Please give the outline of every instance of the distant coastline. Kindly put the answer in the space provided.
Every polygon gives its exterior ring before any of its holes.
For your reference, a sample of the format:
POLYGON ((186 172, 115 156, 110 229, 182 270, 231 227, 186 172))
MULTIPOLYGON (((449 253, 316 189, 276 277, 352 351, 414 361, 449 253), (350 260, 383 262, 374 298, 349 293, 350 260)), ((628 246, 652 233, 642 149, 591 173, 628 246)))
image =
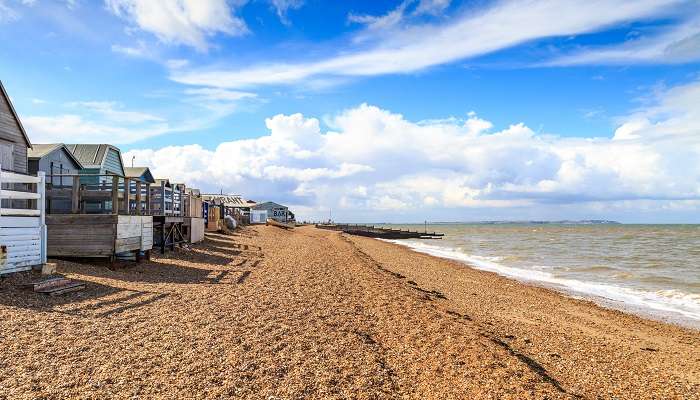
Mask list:
MULTIPOLYGON (((458 225, 463 224, 486 225, 503 225, 522 224, 545 225, 609 225, 622 224, 621 222, 610 220, 601 220, 594 219, 590 220, 559 220, 555 221, 539 220, 530 220, 526 221, 520 220, 502 220, 480 221, 459 221, 455 222, 441 221, 427 221, 428 224, 437 225, 458 225)), ((379 223, 382 225, 422 225, 424 222, 416 222, 414 223, 379 223)))

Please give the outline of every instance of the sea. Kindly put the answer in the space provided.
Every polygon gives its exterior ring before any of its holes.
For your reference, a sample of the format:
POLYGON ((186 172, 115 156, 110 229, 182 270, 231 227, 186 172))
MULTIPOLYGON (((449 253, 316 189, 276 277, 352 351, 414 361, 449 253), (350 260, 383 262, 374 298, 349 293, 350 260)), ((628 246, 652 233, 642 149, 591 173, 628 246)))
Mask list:
MULTIPOLYGON (((446 234, 442 240, 390 240, 419 252, 462 262, 474 268, 489 271, 524 282, 552 288, 572 296, 592 300, 603 306, 631 312, 646 317, 700 329, 700 225, 675 225, 511 223, 479 223, 451 224, 428 224, 427 230, 446 234)), ((391 227, 423 231, 426 225, 390 225, 391 227)))

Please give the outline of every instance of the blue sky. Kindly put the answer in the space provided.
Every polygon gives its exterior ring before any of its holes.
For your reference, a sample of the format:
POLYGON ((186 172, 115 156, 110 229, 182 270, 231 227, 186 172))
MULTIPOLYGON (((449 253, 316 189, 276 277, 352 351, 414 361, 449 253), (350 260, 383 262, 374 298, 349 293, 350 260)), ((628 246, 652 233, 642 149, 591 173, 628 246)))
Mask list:
POLYGON ((398 221, 508 219, 611 218, 632 222, 700 222, 700 117, 696 108, 700 101, 700 7, 696 1, 668 0, 455 1, 443 0, 371 1, 271 0, 167 0, 156 2, 145 0, 0 0, 0 76, 34 142, 110 142, 123 148, 126 163, 150 165, 156 172, 210 191, 224 191, 289 203, 302 217, 321 218, 331 207, 338 219, 398 221))

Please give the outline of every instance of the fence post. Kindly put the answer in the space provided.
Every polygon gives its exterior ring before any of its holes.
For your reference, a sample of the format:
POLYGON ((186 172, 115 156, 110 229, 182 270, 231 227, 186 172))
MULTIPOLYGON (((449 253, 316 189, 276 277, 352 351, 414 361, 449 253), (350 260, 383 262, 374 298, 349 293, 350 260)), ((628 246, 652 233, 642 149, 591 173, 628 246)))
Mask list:
POLYGON ((47 262, 47 231, 45 218, 46 210, 46 185, 45 172, 40 170, 37 174, 41 181, 38 183, 37 192, 39 195, 38 205, 37 205, 40 212, 40 223, 41 245, 41 263, 44 264, 47 262))
POLYGON ((72 188, 71 197, 71 213, 75 214, 79 213, 80 209, 80 176, 75 175, 77 176, 73 176, 72 188))
POLYGON ((141 189, 142 191, 141 181, 136 181, 135 183, 136 191, 136 195, 135 193, 136 199, 135 198, 136 205, 135 214, 140 216, 142 214, 141 205, 142 200, 142 196, 141 189))
POLYGON ((123 196, 124 200, 123 208, 124 212, 126 215, 130 215, 130 202, 131 198, 130 193, 130 178, 126 177, 124 179, 124 192, 123 196))
POLYGON ((112 179, 112 214, 118 215, 119 211, 119 177, 115 174, 112 179))

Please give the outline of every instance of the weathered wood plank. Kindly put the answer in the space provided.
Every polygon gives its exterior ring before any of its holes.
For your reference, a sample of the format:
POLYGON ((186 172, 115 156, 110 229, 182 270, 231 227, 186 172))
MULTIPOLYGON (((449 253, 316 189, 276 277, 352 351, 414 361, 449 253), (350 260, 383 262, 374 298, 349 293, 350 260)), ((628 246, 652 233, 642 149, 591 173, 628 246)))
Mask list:
POLYGON ((39 227, 39 218, 23 217, 4 217, 0 219, 0 228, 18 228, 39 227))
POLYGON ((107 214, 92 214, 70 215, 50 214, 46 216, 46 225, 59 225, 63 224, 70 225, 94 225, 115 224, 117 223, 117 219, 115 215, 107 214))
POLYGON ((0 171, 0 180, 4 183, 31 183, 35 184, 40 182, 40 178, 33 176, 26 175, 9 172, 5 171, 0 171))
POLYGON ((0 208, 0 215, 5 216, 18 216, 37 217, 41 215, 41 212, 38 210, 16 209, 0 208))

